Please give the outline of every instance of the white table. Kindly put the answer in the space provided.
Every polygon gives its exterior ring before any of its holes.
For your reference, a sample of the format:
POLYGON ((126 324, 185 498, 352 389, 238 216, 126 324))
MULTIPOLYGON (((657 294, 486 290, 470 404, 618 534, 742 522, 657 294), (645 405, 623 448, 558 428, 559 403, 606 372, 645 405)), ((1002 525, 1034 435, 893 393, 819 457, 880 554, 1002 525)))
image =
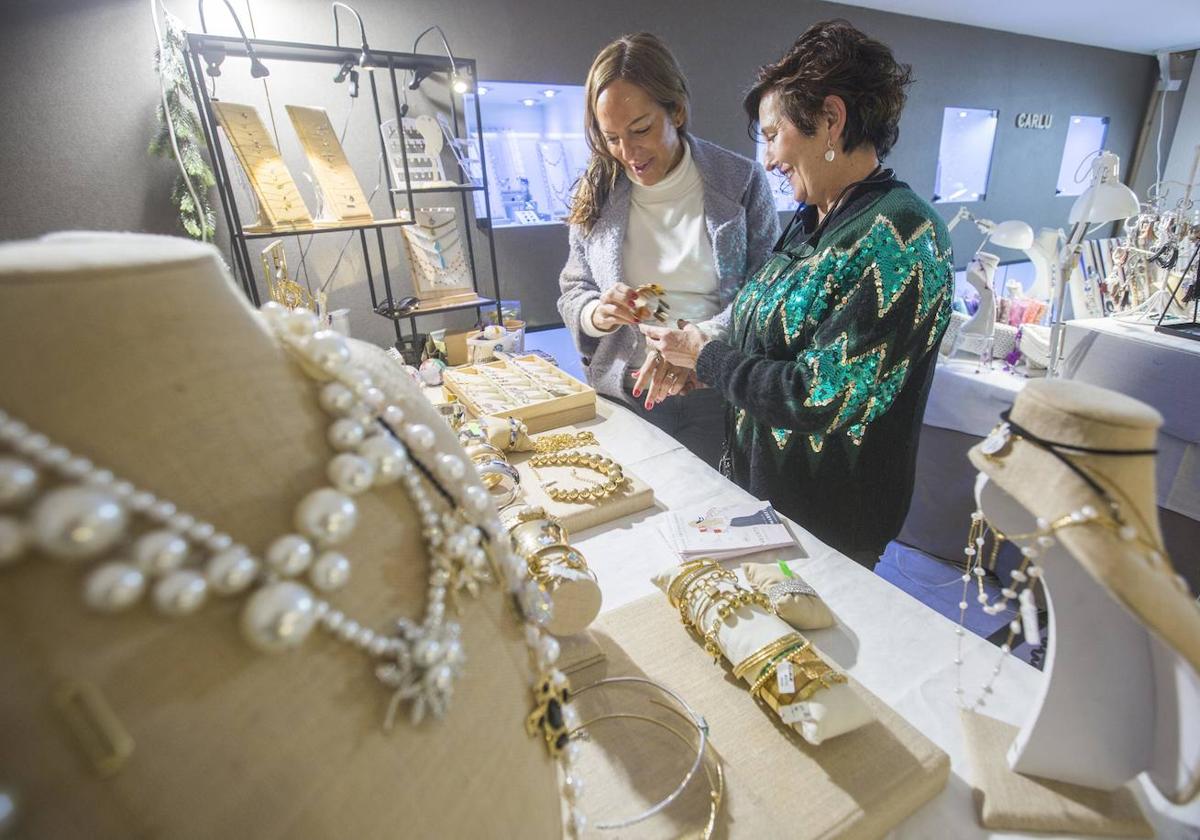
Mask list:
MULTIPOLYGON (((978 825, 969 782, 970 769, 960 730, 954 687, 955 625, 790 522, 801 543, 796 548, 736 560, 784 559, 820 592, 839 619, 836 627, 810 634, 814 641, 847 671, 949 754, 953 770, 946 790, 892 832, 896 839, 1019 837, 986 831, 978 825)), ((597 419, 581 426, 594 432, 601 446, 655 489, 658 507, 572 536, 600 580, 606 612, 648 594, 661 595, 649 580, 654 571, 677 561, 656 528, 668 507, 734 503, 752 498, 670 438, 623 407, 601 400, 597 419)), ((1010 658, 986 712, 1013 725, 1022 723, 1043 675, 1020 660, 1010 658)), ((1151 790, 1137 784, 1137 794, 1161 838, 1194 840, 1200 832, 1200 802, 1188 808, 1172 807, 1151 790)), ((966 686, 981 686, 1000 652, 973 634, 966 645, 966 686)))

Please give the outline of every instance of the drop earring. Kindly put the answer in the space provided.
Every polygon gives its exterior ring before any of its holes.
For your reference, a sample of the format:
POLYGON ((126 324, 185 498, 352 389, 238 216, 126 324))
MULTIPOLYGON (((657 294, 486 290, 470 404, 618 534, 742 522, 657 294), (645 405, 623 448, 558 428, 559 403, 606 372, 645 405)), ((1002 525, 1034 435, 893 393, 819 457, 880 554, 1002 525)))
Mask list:
POLYGON ((832 162, 835 158, 835 153, 834 149, 830 146, 824 154, 824 159, 828 162, 832 162))

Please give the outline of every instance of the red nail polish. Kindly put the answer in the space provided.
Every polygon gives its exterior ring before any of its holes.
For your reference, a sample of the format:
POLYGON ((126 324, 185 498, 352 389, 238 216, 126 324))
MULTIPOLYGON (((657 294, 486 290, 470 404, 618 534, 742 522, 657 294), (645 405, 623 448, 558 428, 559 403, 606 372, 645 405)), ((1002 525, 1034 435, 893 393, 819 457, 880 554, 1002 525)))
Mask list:
POLYGON ((636 398, 640 397, 641 393, 641 389, 634 389, 632 393, 635 398, 636 398))

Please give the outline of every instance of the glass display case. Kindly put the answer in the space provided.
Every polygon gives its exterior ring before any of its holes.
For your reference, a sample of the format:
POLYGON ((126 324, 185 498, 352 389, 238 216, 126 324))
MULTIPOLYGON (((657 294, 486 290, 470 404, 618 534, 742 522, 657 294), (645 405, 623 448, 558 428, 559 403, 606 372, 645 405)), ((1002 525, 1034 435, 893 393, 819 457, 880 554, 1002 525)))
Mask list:
POLYGON ((1105 147, 1109 122, 1109 117, 1073 115, 1069 123, 1057 180, 1056 195, 1065 196, 1078 196, 1084 192, 1091 180, 1091 169, 1084 164, 1105 147))
MULTIPOLYGON (((480 81, 477 86, 482 118, 482 136, 487 162, 491 207, 485 209, 483 192, 475 194, 477 212, 482 216, 489 209, 495 227, 560 223, 568 213, 575 184, 586 168, 589 152, 584 135, 584 90, 582 86, 500 81, 480 81)), ((466 110, 471 113, 473 95, 467 95, 466 110)), ((472 126, 471 139, 476 137, 480 127, 472 126)))
POLYGON ((994 110, 957 107, 946 107, 944 111, 933 201, 939 203, 980 201, 986 198, 994 144, 998 123, 998 111, 994 110))

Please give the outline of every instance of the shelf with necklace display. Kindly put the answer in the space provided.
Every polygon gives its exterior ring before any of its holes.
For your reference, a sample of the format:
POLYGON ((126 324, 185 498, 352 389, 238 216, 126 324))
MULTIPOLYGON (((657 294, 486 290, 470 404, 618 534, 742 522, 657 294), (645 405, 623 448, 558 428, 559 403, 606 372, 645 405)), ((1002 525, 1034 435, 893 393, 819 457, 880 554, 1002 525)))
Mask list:
MULTIPOLYGON (((477 77, 475 62, 467 57, 435 56, 362 48, 361 53, 348 47, 235 38, 191 32, 187 46, 187 68, 213 164, 225 222, 232 238, 232 265, 249 299, 257 305, 261 301, 256 280, 258 261, 252 258, 246 242, 256 238, 344 232, 357 239, 373 309, 392 322, 398 347, 417 342, 417 319, 427 314, 467 309, 499 308, 500 287, 490 218, 474 216, 472 192, 487 192, 487 163, 482 144, 462 139, 468 119, 460 86, 449 81, 477 77), (380 151, 389 164, 383 167, 387 213, 373 213, 354 174, 341 142, 324 110, 292 104, 287 107, 314 174, 321 211, 314 220, 286 167, 263 118, 255 107, 215 100, 203 81, 207 57, 220 54, 222 61, 252 57, 279 72, 291 64, 323 63, 340 68, 348 62, 375 70, 366 74, 380 151), (412 236, 421 242, 408 250, 414 293, 424 303, 415 307, 398 307, 407 296, 388 261, 387 231, 419 229, 423 212, 414 201, 423 194, 458 195, 457 242, 453 247, 436 237, 412 236), (447 114, 410 116, 400 96, 401 79, 411 71, 427 85, 447 84, 447 114), (402 114, 409 134, 419 122, 426 130, 420 139, 436 138, 455 153, 455 173, 445 173, 437 155, 409 154, 410 143, 388 138, 388 125, 395 126, 397 114, 402 114), (243 173, 255 200, 256 223, 244 224, 234 183, 243 173), (492 255, 486 270, 476 262, 479 247, 492 255), (439 165, 436 171, 422 169, 424 158, 439 165), (483 292, 482 271, 490 272, 489 288, 483 292), (411 334, 406 338, 400 322, 408 319, 411 334), (226 159, 227 144, 234 160, 226 159)), ((478 101, 475 97, 473 119, 479 123, 478 101)), ((238 74, 226 73, 232 84, 238 74)))

